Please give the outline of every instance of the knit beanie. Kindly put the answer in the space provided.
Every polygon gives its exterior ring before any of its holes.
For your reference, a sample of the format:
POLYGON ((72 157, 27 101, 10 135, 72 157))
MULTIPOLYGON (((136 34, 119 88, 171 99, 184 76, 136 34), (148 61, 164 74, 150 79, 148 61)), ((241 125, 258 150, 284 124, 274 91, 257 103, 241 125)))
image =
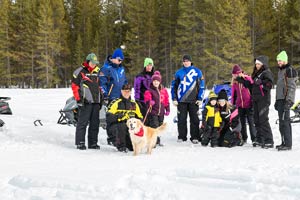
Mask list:
POLYGON ((279 61, 279 60, 284 62, 288 62, 288 56, 286 52, 287 51, 281 51, 277 56, 277 61, 279 61))
POLYGON ((160 83, 162 79, 161 76, 161 75, 159 71, 155 71, 151 79, 153 83, 154 79, 155 80, 159 81, 160 83))
POLYGON ((228 97, 226 92, 223 88, 219 93, 217 99, 219 100, 223 99, 221 100, 225 100, 228 101, 228 97))
POLYGON ((190 55, 184 55, 182 59, 182 61, 189 60, 187 61, 192 61, 192 59, 190 55))
POLYGON ((212 91, 211 90, 208 96, 210 102, 212 100, 217 100, 217 95, 212 91))
POLYGON ((154 65, 154 63, 152 59, 147 57, 146 59, 145 57, 144 63, 144 67, 145 67, 150 64, 152 64, 153 67, 154 65))
POLYGON ((240 66, 236 64, 237 65, 234 65, 232 70, 232 74, 238 74, 242 72, 242 70, 240 66))
POLYGON ((119 48, 118 48, 113 52, 112 59, 115 59, 124 60, 124 56, 122 50, 119 48))

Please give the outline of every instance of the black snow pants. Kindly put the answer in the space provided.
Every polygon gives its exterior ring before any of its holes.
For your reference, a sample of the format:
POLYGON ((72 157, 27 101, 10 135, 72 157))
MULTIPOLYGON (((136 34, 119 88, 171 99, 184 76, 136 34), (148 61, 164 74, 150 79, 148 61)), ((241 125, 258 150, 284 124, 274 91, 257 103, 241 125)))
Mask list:
POLYGON ((247 118, 250 133, 251 139, 252 142, 256 141, 256 130, 254 124, 253 112, 253 108, 252 107, 250 108, 239 108, 238 110, 241 123, 242 128, 241 131, 243 141, 246 142, 248 137, 247 134, 247 129, 246 120, 247 118))
POLYGON ((277 100, 276 105, 277 103, 277 108, 279 119, 279 128, 283 144, 288 147, 292 147, 292 131, 290 119, 290 110, 288 109, 285 110, 284 108, 285 100, 277 100))
POLYGON ((97 144, 98 140, 99 126, 99 116, 100 104, 84 104, 83 106, 79 107, 78 124, 77 122, 75 137, 75 144, 77 145, 81 144, 85 144, 85 141, 86 129, 89 123, 88 134, 88 144, 89 146, 95 144, 97 144))
POLYGON ((259 100, 255 100, 253 101, 254 115, 254 120, 255 126, 257 133, 256 132, 257 142, 264 145, 265 144, 274 144, 272 131, 269 122, 269 116, 268 118, 269 112, 269 108, 270 104, 267 100, 263 99, 259 100))
POLYGON ((191 141, 195 139, 198 140, 200 140, 199 129, 199 121, 198 114, 199 106, 194 103, 189 103, 179 102, 177 109, 178 122, 177 127, 178 125, 178 130, 179 136, 178 134, 178 139, 183 139, 181 140, 186 141, 187 139, 187 115, 189 112, 190 124, 190 139, 191 141))

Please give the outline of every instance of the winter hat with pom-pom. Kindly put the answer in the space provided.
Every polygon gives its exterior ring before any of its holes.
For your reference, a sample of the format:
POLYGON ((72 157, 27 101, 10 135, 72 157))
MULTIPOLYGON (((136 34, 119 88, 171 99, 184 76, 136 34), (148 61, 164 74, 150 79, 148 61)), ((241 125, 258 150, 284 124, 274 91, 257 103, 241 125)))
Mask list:
POLYGON ((159 71, 155 71, 152 77, 152 82, 155 80, 159 81, 160 83, 162 79, 161 76, 161 75, 159 71))
POLYGON ((122 49, 118 48, 113 52, 112 59, 115 59, 124 60, 124 57, 122 49))
POLYGON ((242 70, 240 66, 236 64, 237 65, 234 65, 232 70, 232 74, 238 74, 242 72, 242 70))

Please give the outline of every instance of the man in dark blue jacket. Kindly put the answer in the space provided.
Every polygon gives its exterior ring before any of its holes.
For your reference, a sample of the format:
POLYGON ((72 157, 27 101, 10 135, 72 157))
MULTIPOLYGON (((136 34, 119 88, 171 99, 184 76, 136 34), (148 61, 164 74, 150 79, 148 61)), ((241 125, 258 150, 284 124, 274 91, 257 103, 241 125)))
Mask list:
MULTIPOLYGON (((107 59, 104 64, 100 70, 99 76, 100 78, 100 86, 104 94, 104 101, 107 105, 108 104, 115 99, 119 98, 121 95, 121 90, 122 86, 128 82, 125 74, 125 70, 121 63, 124 59, 123 51, 119 48, 117 48, 112 55, 107 57, 107 59)), ((107 133, 108 137, 107 140, 109 145, 112 145, 115 141, 115 137, 112 135, 109 124, 107 127, 107 133)))
POLYGON ((189 112, 190 120, 190 133, 191 137, 190 139, 194 144, 198 143, 200 138, 199 131, 199 125, 198 110, 201 105, 204 93, 205 83, 203 75, 200 69, 194 66, 189 55, 184 55, 182 60, 183 66, 175 74, 174 80, 172 81, 171 92, 173 104, 177 106, 178 126, 178 142, 182 142, 187 140, 187 115, 189 112))

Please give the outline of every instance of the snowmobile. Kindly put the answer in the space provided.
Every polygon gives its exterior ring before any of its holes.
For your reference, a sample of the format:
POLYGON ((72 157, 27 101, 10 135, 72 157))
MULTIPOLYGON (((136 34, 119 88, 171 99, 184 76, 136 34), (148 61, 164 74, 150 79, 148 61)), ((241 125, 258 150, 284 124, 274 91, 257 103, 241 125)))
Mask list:
MULTIPOLYGON (((292 108, 291 106, 291 110, 295 113, 294 114, 293 116, 290 116, 290 122, 293 123, 299 123, 300 121, 300 100, 293 104, 292 108)), ((279 123, 279 119, 277 119, 275 123, 277 124, 279 123)))
MULTIPOLYGON (((214 91, 214 92, 217 96, 218 94, 221 90, 225 90, 227 94, 228 98, 228 101, 231 101, 231 87, 230 82, 225 82, 222 84, 218 84, 213 86, 212 91, 214 91)), ((198 115, 198 116, 201 121, 202 111, 205 107, 208 102, 208 95, 203 99, 201 108, 199 108, 198 115)), ((179 122, 178 121, 177 115, 173 118, 173 122, 175 123, 179 122)))
MULTIPOLYGON (((10 97, 0 97, 0 114, 11 115, 12 115, 12 112, 7 101, 11 99, 10 97)), ((5 123, 4 121, 0 119, 0 127, 3 127, 5 123)))
POLYGON ((9 106, 8 102, 5 102, 11 99, 10 97, 0 97, 0 114, 12 115, 12 112, 9 106))
MULTIPOLYGON (((76 127, 78 119, 78 106, 76 101, 74 97, 69 97, 71 98, 67 99, 66 103, 64 107, 64 108, 59 111, 60 115, 60 116, 57 122, 58 124, 67 125, 72 125, 76 127)), ((104 129, 106 129, 106 117, 105 119, 107 107, 103 105, 99 112, 100 112, 99 115, 100 121, 99 126, 103 128, 104 129)))

